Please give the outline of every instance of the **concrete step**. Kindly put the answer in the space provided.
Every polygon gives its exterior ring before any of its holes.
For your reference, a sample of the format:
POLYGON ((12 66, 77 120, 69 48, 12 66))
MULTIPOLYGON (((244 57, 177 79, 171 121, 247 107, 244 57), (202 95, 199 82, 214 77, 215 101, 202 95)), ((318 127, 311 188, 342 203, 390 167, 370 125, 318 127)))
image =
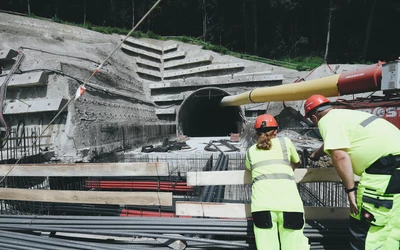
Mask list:
MULTIPOLYGON (((48 78, 46 73, 42 72, 29 72, 31 73, 18 74, 14 74, 9 81, 7 86, 11 88, 14 87, 29 87, 42 85, 46 85, 47 83, 48 78)), ((3 83, 6 78, 6 76, 2 76, 1 78, 0 76, 0 85, 3 84, 3 83)))

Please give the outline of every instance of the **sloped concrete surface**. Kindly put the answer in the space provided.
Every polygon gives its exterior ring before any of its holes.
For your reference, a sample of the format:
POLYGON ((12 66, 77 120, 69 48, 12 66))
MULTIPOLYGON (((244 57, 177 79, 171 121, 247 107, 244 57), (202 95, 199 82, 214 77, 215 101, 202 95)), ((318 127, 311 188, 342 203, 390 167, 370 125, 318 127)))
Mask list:
MULTIPOLYGON (((118 49, 100 71, 88 82, 86 93, 76 101, 72 102, 56 122, 51 126, 46 134, 51 138, 47 141, 53 145, 48 149, 56 152, 56 158, 68 161, 90 160, 94 155, 115 150, 126 150, 132 148, 139 148, 143 142, 156 142, 167 136, 173 136, 176 122, 173 116, 177 115, 177 109, 170 113, 172 119, 160 120, 156 111, 160 112, 160 106, 152 102, 156 98, 161 101, 163 95, 181 95, 186 99, 194 90, 172 88, 160 89, 156 97, 149 87, 155 83, 169 84, 174 86, 191 85, 202 87, 202 84, 219 86, 219 79, 224 79, 230 76, 260 74, 281 76, 280 81, 284 84, 293 82, 299 79, 309 80, 326 76, 337 73, 362 67, 362 65, 323 65, 311 72, 301 72, 271 65, 253 62, 205 50, 200 46, 170 40, 162 41, 151 39, 140 39, 141 42, 162 48, 176 48, 176 52, 186 52, 186 59, 205 57, 212 58, 212 64, 219 65, 234 63, 240 63, 244 67, 236 72, 222 71, 216 75, 208 73, 164 81, 160 80, 156 81, 141 77, 137 72, 137 66, 133 57, 118 49), (165 129, 146 130, 149 125, 156 125, 165 129), (162 131, 162 135, 150 131, 162 131), (179 92, 175 93, 169 89, 174 89, 179 92)), ((8 49, 19 50, 26 55, 18 73, 22 75, 32 72, 44 72, 48 75, 46 86, 41 88, 27 87, 7 92, 7 102, 23 101, 29 103, 40 97, 45 99, 62 98, 67 100, 73 97, 79 85, 88 78, 99 65, 116 47, 121 41, 121 36, 116 34, 107 35, 77 27, 56 23, 49 21, 0 13, 0 50, 8 49)), ((255 110, 250 117, 245 117, 247 122, 252 122, 258 113, 267 112, 276 115, 280 114, 284 107, 290 107, 302 113, 302 101, 281 103, 281 102, 256 104, 252 106, 255 110)), ((11 127, 16 126, 21 119, 29 120, 26 126, 46 125, 54 117, 54 113, 44 112, 40 118, 37 114, 31 115, 6 117, 11 127)), ((231 87, 224 86, 220 87, 233 95, 255 88, 257 86, 246 86, 246 81, 231 87)), ((177 108, 182 99, 171 100, 177 108)), ((8 68, 4 68, 1 77, 6 76, 8 68)))

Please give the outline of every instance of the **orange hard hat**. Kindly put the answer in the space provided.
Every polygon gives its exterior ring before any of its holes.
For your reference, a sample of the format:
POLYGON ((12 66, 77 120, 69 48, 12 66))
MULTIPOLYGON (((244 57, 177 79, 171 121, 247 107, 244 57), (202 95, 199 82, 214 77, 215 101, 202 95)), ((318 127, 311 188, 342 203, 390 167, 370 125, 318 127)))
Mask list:
POLYGON ((325 96, 317 94, 311 96, 305 101, 304 105, 305 115, 307 117, 310 111, 311 111, 317 107, 318 107, 324 104, 330 103, 330 102, 325 96))
POLYGON ((269 114, 265 114, 258 116, 255 122, 254 128, 257 130, 259 129, 268 128, 277 128, 278 126, 278 124, 273 116, 269 114))

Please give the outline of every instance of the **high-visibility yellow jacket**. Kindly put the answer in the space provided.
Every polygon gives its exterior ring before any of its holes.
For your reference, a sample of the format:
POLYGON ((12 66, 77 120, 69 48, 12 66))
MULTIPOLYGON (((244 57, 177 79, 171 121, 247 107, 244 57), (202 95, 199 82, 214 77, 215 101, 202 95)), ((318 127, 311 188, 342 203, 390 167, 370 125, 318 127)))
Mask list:
POLYGON ((251 171, 253 183, 252 186, 252 193, 251 212, 264 211, 304 212, 303 204, 298 191, 293 170, 291 166, 290 162, 296 163, 299 162, 299 156, 293 144, 289 138, 284 137, 280 138, 275 138, 271 139, 272 146, 270 150, 264 150, 258 149, 255 144, 246 151, 246 168, 251 171))

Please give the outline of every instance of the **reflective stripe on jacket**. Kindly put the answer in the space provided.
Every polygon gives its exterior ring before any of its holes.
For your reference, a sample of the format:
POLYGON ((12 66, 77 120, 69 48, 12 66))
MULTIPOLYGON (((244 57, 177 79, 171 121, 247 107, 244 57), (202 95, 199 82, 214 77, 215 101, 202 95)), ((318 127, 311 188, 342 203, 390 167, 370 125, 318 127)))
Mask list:
POLYGON ((258 149, 255 144, 246 151, 246 165, 252 173, 252 178, 253 182, 252 187, 252 212, 268 210, 273 211, 284 211, 303 212, 303 205, 298 192, 294 174, 289 160, 295 158, 298 159, 298 155, 291 141, 287 137, 281 138, 274 138, 271 140, 272 146, 270 150, 264 150, 258 149), (291 154, 296 154, 295 157, 291 154))

